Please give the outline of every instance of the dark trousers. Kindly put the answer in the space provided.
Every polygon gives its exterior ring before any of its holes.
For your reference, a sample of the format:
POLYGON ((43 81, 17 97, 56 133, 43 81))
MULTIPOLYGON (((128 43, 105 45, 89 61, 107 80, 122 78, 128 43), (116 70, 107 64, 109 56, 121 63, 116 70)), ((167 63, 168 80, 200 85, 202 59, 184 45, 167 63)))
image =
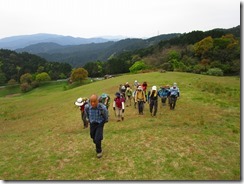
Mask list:
POLYGON ((167 105, 166 104, 167 97, 165 96, 166 97, 162 97, 161 100, 163 106, 167 105))
POLYGON ((103 133, 104 123, 90 123, 90 135, 93 140, 93 141, 96 146, 96 151, 97 153, 101 153, 102 151, 101 143, 103 139, 103 133))
POLYGON ((139 101, 137 102, 138 106, 139 114, 143 114, 144 105, 144 101, 139 101))
POLYGON ((158 101, 156 100, 150 100, 150 113, 154 112, 153 113, 153 115, 156 116, 158 105, 158 101), (154 111, 153 112, 153 110, 154 110, 154 111))
POLYGON ((173 96, 170 96, 169 100, 170 98, 170 103, 169 101, 170 105, 170 109, 173 110, 174 109, 176 104, 177 98, 175 95, 171 95, 173 96))
POLYGON ((84 128, 87 128, 89 123, 86 118, 86 113, 83 111, 81 114, 81 118, 83 122, 84 126, 84 128))

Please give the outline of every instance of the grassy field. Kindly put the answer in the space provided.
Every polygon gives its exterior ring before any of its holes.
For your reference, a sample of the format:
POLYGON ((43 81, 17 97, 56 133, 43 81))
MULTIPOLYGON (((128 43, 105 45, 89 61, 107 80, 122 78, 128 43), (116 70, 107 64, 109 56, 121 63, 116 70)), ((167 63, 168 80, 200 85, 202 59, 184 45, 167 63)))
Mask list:
POLYGON ((126 75, 85 85, 74 89, 64 90, 62 83, 35 89, 29 93, 0 97, 0 156, 0 180, 7 180, 240 180, 240 77, 219 77, 182 73, 155 73, 126 75), (89 129, 84 129, 81 122, 79 109, 74 106, 74 101, 79 97, 88 97, 94 93, 99 95, 104 92, 108 93, 113 98, 120 84, 128 82, 132 84, 135 79, 140 82, 147 81, 150 88, 154 85, 159 86, 176 82, 181 90, 181 98, 177 102, 176 109, 172 111, 167 108, 159 107, 157 117, 150 117, 148 103, 145 107, 145 115, 139 116, 135 107, 127 107, 125 111, 125 122, 116 122, 112 108, 109 109, 110 119, 104 128, 103 155, 101 159, 96 159, 95 148, 89 136, 89 129))

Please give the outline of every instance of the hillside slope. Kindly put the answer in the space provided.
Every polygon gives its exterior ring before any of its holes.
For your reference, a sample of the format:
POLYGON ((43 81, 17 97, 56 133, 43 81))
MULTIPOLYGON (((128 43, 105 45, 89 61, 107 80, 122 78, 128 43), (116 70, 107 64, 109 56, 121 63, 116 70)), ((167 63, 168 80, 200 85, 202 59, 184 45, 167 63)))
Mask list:
POLYGON ((0 144, 1 148, 0 153, 2 157, 0 161, 0 178, 4 180, 240 180, 240 79, 235 77, 215 77, 193 74, 172 72, 162 73, 151 73, 131 75, 126 75, 85 85, 68 91, 63 91, 63 86, 59 85, 52 87, 38 88, 29 93, 20 96, 0 98, 1 102, 0 121, 0 144), (109 108, 110 117, 109 122, 105 125, 103 146, 104 154, 103 158, 98 160, 95 154, 94 146, 89 136, 89 130, 82 127, 79 110, 74 105, 74 101, 79 97, 89 97, 92 93, 99 94, 105 92, 111 95, 112 99, 120 84, 127 82, 131 84, 135 79, 140 82, 147 81, 150 89, 153 85, 160 86, 177 82, 181 92, 181 96, 174 111, 170 111, 168 107, 164 108, 159 107, 157 117, 151 117, 146 103, 145 107, 145 115, 139 116, 136 109, 129 107, 125 109, 125 121, 117 124, 112 108, 109 108))

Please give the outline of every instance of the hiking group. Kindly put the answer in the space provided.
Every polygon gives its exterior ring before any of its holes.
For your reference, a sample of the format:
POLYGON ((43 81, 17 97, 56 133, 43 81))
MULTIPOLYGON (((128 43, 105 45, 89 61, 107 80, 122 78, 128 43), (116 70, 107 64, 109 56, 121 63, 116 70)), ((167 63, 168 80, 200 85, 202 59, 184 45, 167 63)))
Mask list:
MULTIPOLYGON (((153 86, 148 92, 147 89, 148 85, 146 81, 141 84, 136 80, 135 80, 132 88, 127 81, 124 85, 120 84, 117 92, 115 92, 115 97, 113 100, 113 108, 117 122, 124 121, 124 117, 125 107, 132 106, 132 101, 135 109, 138 109, 138 114, 143 116, 144 112, 144 104, 147 103, 149 104, 149 110, 152 117, 156 116, 158 108, 158 98, 160 98, 162 107, 166 107, 167 101, 171 111, 175 109, 177 99, 180 97, 180 91, 175 82, 171 88, 169 85, 162 86, 158 91, 157 86, 153 86)), ((108 110, 110 106, 110 101, 111 99, 109 95, 104 93, 100 96, 92 94, 89 99, 85 97, 76 99, 75 105, 79 107, 81 112, 81 118, 85 129, 90 125, 90 137, 92 138, 96 148, 97 157, 100 158, 102 157, 102 148, 101 143, 103 139, 103 128, 105 123, 108 122, 109 115, 108 114, 108 110)))

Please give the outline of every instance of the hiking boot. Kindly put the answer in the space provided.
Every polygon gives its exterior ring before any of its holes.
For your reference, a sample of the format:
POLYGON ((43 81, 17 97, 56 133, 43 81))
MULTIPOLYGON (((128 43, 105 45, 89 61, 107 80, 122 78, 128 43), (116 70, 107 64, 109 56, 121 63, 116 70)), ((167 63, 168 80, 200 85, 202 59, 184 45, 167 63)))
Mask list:
POLYGON ((120 122, 120 120, 117 120, 117 122, 120 122))
POLYGON ((124 117, 122 117, 122 121, 124 121, 124 117))
POLYGON ((97 154, 97 158, 101 158, 102 156, 102 152, 98 153, 97 154))

